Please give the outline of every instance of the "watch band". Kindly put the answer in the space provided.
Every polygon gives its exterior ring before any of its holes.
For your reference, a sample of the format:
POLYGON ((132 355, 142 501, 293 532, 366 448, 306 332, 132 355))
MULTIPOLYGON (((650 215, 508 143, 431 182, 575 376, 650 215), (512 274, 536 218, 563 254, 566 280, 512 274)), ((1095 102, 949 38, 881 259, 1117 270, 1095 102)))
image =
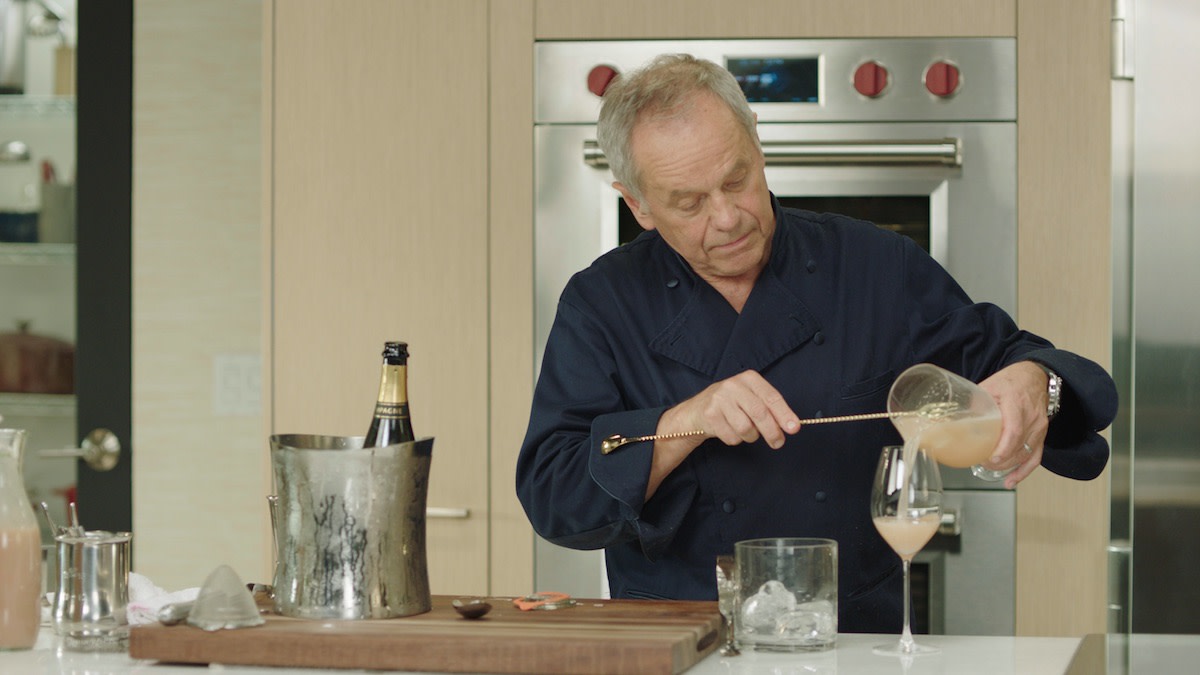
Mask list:
POLYGON ((1045 372, 1048 378, 1048 385, 1047 389, 1048 399, 1046 415, 1048 419, 1052 420, 1059 412, 1061 405, 1061 399, 1063 384, 1062 378, 1054 372, 1042 364, 1038 364, 1041 369, 1045 372))

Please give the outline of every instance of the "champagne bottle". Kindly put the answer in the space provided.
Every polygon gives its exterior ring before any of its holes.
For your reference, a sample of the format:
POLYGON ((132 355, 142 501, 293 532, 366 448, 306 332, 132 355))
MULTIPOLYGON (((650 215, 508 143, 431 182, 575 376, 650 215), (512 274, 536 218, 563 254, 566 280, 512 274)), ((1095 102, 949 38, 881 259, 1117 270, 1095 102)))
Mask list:
POLYGON ((411 441, 415 438, 411 422, 407 394, 407 361, 408 355, 407 344, 403 342, 386 342, 383 351, 383 361, 379 391, 373 417, 363 447, 376 447, 411 441))

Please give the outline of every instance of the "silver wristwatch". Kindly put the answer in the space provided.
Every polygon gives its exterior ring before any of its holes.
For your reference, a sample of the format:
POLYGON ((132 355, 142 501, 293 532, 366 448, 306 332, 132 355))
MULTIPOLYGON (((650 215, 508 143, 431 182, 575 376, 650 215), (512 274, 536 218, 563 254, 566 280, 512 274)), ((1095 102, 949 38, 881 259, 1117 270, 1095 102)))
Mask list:
POLYGON ((1042 364, 1037 364, 1046 374, 1048 378, 1048 401, 1046 414, 1048 419, 1053 419, 1059 411, 1061 406, 1061 397, 1063 385, 1062 378, 1054 372, 1042 364))

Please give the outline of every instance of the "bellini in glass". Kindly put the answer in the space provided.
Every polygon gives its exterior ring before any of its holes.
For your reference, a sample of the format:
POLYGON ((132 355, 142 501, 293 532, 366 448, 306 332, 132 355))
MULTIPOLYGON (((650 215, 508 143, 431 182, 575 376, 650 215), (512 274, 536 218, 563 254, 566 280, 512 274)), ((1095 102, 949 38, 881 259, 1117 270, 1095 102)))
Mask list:
POLYGON ((910 623, 910 568, 912 559, 937 532, 941 519, 942 486, 937 462, 922 448, 911 442, 903 446, 888 446, 883 449, 878 463, 871 496, 871 514, 874 524, 882 538, 888 543, 901 559, 903 579, 903 627, 899 642, 877 646, 873 650, 876 654, 901 657, 938 653, 941 649, 913 641, 910 623))

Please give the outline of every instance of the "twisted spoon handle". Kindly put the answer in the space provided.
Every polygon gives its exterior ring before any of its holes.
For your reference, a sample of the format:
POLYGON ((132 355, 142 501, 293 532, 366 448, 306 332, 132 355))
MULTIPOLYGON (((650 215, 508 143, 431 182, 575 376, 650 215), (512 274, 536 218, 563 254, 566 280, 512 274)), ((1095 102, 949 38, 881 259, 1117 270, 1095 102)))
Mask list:
POLYGON ((856 421, 914 416, 922 414, 920 411, 900 411, 896 412, 886 412, 868 413, 826 417, 805 419, 799 420, 801 426, 815 424, 856 421))
MULTIPOLYGON (((603 440, 601 446, 601 453, 606 455, 623 446, 630 443, 669 439, 706 434, 706 430, 699 429, 690 431, 662 434, 657 434, 634 437, 625 437, 619 434, 612 435, 603 440)), ((868 413, 804 419, 798 421, 802 427, 806 425, 894 418, 908 416, 921 415, 922 411, 899 411, 897 412, 886 412, 868 413)))

